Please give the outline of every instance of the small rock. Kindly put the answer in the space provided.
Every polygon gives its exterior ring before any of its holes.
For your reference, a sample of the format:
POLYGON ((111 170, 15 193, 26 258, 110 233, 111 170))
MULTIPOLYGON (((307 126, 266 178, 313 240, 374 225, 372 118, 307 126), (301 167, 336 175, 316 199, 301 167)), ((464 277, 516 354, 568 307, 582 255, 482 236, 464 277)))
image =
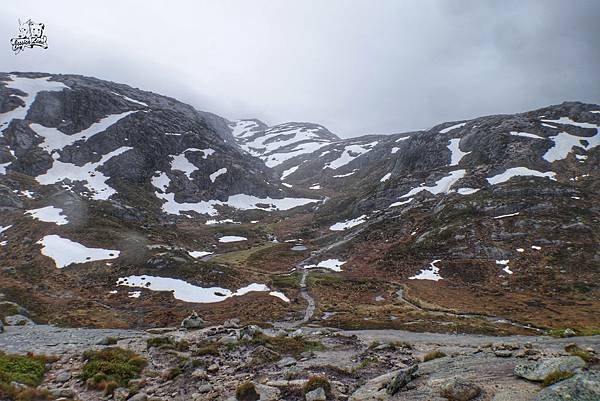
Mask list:
POLYGON ((237 344, 238 340, 236 336, 230 335, 222 337, 217 341, 221 344, 229 345, 230 344, 237 344))
POLYGON ((261 345, 252 351, 253 362, 260 364, 265 363, 274 362, 281 359, 281 355, 275 351, 272 350, 266 347, 261 345))
POLYGON ((58 374, 55 379, 58 382, 62 383, 66 382, 71 379, 72 375, 71 372, 67 371, 63 371, 58 374))
POLYGON ((418 369, 418 365, 413 365, 407 368, 399 370, 394 378, 387 386, 386 390, 387 394, 391 395, 395 394, 406 386, 412 379, 414 375, 418 369))
POLYGON ((213 390, 213 386, 210 384, 206 384, 202 385, 198 388, 198 392, 202 394, 204 394, 212 391, 213 390))
POLYGON ((576 332, 572 329, 568 328, 564 330, 562 335, 564 336, 562 337, 571 337, 576 336, 576 332))
POLYGON ((295 358, 291 357, 283 357, 277 364, 277 366, 281 368, 289 367, 297 364, 297 360, 295 358))
POLYGON ((536 363, 528 362, 518 363, 514 370, 514 375, 533 381, 543 381, 546 376, 555 371, 565 371, 574 372, 586 366, 585 360, 577 356, 564 356, 542 360, 536 363))
POLYGON ((182 321, 181 326, 182 327, 188 329, 197 329, 202 328, 206 326, 206 322, 195 312, 197 311, 193 311, 193 313, 182 321))
POLYGON ((255 325, 248 325, 239 330, 238 338, 243 339, 247 336, 251 339, 258 334, 260 334, 263 332, 261 328, 255 325))
POLYGON ((451 379, 442 385, 440 393, 444 397, 453 401, 468 401, 473 399, 477 397, 481 392, 481 388, 477 385, 471 382, 461 378, 456 377, 451 379))
POLYGON ((280 401, 280 390, 274 387, 269 386, 261 384, 256 384, 255 387, 257 392, 260 396, 260 401, 280 401))
POLYGON ((306 393, 305 396, 305 400, 308 401, 326 401, 326 394, 324 389, 320 387, 316 388, 316 389, 306 393))
POLYGON ((223 325, 226 328, 237 328, 239 327, 240 319, 236 318, 231 318, 233 319, 229 319, 224 322, 223 325))
POLYGON ((219 371, 219 366, 216 364, 212 364, 207 368, 207 372, 211 373, 215 373, 219 371))
POLYGON ((130 398, 129 397, 128 401, 147 401, 148 397, 146 393, 142 392, 141 392, 134 395, 130 398))
POLYGON ((510 357, 512 356, 512 352, 510 350, 500 349, 499 350, 495 350, 494 353, 497 357, 504 357, 502 358, 510 357))

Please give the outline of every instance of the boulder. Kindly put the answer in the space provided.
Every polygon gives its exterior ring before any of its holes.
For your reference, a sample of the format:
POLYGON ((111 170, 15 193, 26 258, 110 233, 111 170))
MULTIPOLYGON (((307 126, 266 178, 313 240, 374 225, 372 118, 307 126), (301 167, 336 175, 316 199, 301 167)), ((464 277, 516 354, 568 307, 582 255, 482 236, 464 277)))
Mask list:
POLYGON ((566 380, 559 382, 540 391, 532 401, 595 401, 600 400, 600 371, 589 371, 578 374, 566 380))
POLYGON ((466 380, 459 377, 454 377, 442 385, 440 392, 441 395, 446 398, 453 401, 468 401, 473 399, 477 397, 481 392, 481 388, 477 385, 471 382, 466 380))
POLYGON ((188 329, 197 329, 202 328, 206 326, 206 323, 194 310, 193 313, 182 321, 181 326, 182 327, 188 329))
POLYGON ((565 371, 574 372, 586 366, 585 360, 577 356, 564 356, 549 359, 545 359, 538 362, 526 362, 517 364, 514 370, 514 375, 524 378, 528 380, 540 382, 551 373, 557 371, 565 371))

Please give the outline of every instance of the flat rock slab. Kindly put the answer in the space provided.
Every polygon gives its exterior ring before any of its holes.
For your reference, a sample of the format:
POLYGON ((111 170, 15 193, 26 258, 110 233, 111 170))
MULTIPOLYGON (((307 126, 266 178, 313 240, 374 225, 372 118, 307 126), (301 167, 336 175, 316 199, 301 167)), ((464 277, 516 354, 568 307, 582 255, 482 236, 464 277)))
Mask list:
POLYGON ((62 328, 45 325, 36 325, 34 326, 5 326, 5 332, 0 335, 0 349, 6 352, 13 353, 41 352, 48 354, 59 354, 71 352, 79 352, 96 346, 99 341, 107 337, 114 337, 120 339, 147 337, 147 333, 141 331, 114 329, 92 329, 62 328))
POLYGON ((549 359, 545 359, 538 362, 527 362, 519 363, 515 368, 514 373, 518 376, 533 381, 541 382, 551 373, 559 371, 564 371, 573 372, 586 366, 585 360, 577 356, 564 356, 549 359))
POLYGON ((533 400, 536 401, 596 401, 600 400, 600 372, 596 371, 590 371, 584 373, 578 374, 571 378, 555 384, 540 391, 533 400))

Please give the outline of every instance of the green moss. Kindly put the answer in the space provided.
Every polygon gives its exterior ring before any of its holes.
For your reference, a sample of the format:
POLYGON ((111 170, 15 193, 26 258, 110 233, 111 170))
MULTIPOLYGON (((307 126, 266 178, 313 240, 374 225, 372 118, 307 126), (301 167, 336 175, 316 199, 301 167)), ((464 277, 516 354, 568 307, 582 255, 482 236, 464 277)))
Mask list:
POLYGON ((292 274, 272 276, 272 286, 276 288, 297 288, 301 276, 297 273, 292 274))
POLYGON ((585 362, 590 363, 598 361, 598 358, 590 352, 585 350, 581 348, 575 344, 572 344, 565 347, 565 351, 574 356, 577 356, 583 359, 585 362))
POLYGON ((97 351, 93 350, 84 352, 84 358, 86 362, 82 370, 82 376, 84 380, 92 379, 92 382, 97 384, 102 381, 113 381, 122 386, 127 385, 128 381, 139 376, 147 361, 132 351, 116 347, 111 347, 97 351))
POLYGON ((41 383, 46 369, 47 356, 29 354, 25 355, 6 354, 0 350, 0 384, 8 385, 12 382, 16 382, 35 387, 41 383))
POLYGON ((575 375, 573 374, 575 373, 568 371, 562 371, 558 370, 560 371, 555 371, 548 374, 544 379, 542 383, 542 386, 546 387, 554 384, 558 382, 569 378, 575 375))

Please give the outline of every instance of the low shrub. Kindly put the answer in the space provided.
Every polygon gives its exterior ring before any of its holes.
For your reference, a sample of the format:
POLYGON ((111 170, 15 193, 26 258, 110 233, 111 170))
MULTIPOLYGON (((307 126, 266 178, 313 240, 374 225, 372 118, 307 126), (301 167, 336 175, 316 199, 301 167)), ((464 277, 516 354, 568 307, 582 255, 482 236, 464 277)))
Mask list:
POLYGON ((129 380, 137 378, 146 364, 146 360, 132 351, 116 347, 110 347, 100 350, 92 350, 84 352, 84 358, 86 362, 82 370, 82 378, 94 387, 104 387, 105 391, 108 383, 113 382, 120 386, 126 386, 129 380))

